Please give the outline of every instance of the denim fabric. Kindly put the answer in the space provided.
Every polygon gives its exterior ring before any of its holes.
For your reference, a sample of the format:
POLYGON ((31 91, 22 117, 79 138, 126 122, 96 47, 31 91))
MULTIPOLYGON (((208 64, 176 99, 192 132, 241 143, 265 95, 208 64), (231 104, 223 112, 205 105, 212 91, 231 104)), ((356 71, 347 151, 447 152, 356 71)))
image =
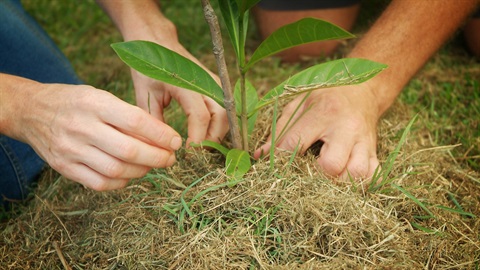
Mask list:
POLYGON ((5 136, 0 136, 0 193, 1 195, 0 202, 4 203, 5 208, 9 203, 6 201, 18 201, 26 198, 30 191, 31 184, 36 180, 45 164, 43 160, 35 153, 31 147, 23 143, 5 136))
MULTIPOLYGON (((19 0, 0 0, 0 72, 23 77, 44 83, 55 83, 82 84, 81 80, 77 77, 70 63, 46 33, 31 16, 25 12, 19 0)), ((28 195, 30 186, 38 177, 45 164, 43 160, 38 156, 30 146, 0 134, 0 205, 8 205, 7 200, 22 200, 28 195)))

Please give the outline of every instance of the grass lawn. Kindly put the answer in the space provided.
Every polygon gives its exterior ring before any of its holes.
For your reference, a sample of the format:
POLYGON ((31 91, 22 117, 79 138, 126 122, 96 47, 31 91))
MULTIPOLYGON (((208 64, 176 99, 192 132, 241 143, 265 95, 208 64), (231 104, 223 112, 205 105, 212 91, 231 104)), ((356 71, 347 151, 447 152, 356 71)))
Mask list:
MULTIPOLYGON (((334 185, 314 167, 314 157, 312 153, 290 160, 290 156, 277 156, 273 172, 269 167, 269 162, 257 162, 241 183, 231 187, 227 185, 222 156, 199 150, 187 153, 183 149, 178 152, 178 162, 171 168, 151 171, 145 178, 135 180, 124 190, 102 193, 88 190, 50 170, 45 172, 31 200, 19 207, 19 214, 1 224, 0 251, 0 269, 364 269, 478 269, 480 263, 480 63, 466 52, 459 31, 425 66, 412 80, 379 123, 378 153, 383 167, 391 167, 385 184, 363 194, 361 187, 334 185)), ((86 83, 111 92, 130 103, 135 103, 128 67, 118 59, 109 45, 122 39, 108 18, 91 0, 74 1, 22 0, 27 9, 46 29, 72 62, 79 75, 86 83)), ((200 1, 187 0, 179 1, 161 1, 164 12, 177 25, 182 43, 209 68, 216 71, 208 28, 201 12, 200 1)), ((258 65, 250 79, 261 90, 265 91, 312 62, 292 65, 270 58, 258 65)), ((387 2, 367 0, 354 33, 361 35, 387 2)), ((271 124, 272 109, 268 109, 260 116, 259 129, 253 137, 253 144, 262 143, 271 124)), ((174 103, 166 116, 167 121, 182 134, 186 132, 185 117, 174 103)), ((246 43, 252 50, 259 42, 256 34, 252 31, 246 43)), ((227 62, 234 62, 233 49, 227 48, 227 62)), ((349 40, 341 50, 348 50, 354 42, 349 40)))

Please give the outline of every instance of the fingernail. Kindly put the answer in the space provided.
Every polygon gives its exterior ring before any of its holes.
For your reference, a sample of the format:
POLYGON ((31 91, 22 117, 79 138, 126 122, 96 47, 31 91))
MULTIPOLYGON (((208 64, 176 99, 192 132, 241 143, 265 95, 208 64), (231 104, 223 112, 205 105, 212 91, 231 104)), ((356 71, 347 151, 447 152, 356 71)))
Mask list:
POLYGON ((178 150, 182 145, 182 139, 180 137, 176 136, 174 136, 171 141, 170 143, 170 147, 175 150, 178 150))
POLYGON ((175 154, 172 154, 168 160, 167 164, 169 164, 166 166, 170 166, 174 164, 176 160, 175 154))

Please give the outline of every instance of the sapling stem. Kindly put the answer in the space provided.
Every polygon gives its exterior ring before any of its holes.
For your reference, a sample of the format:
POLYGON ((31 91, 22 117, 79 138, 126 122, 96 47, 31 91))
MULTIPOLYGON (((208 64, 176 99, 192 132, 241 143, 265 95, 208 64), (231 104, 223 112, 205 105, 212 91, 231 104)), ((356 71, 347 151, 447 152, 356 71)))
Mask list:
POLYGON ((224 93, 224 102, 230 127, 230 131, 233 147, 238 149, 242 149, 240 130, 236 113, 235 103, 232 89, 225 60, 223 43, 218 19, 211 5, 209 0, 202 0, 204 16, 209 26, 211 35, 212 36, 213 50, 218 67, 218 71, 224 93))
POLYGON ((245 73, 241 72, 240 79, 241 102, 242 107, 241 108, 241 124, 242 126, 241 131, 243 146, 243 150, 248 152, 249 151, 248 138, 248 120, 247 113, 248 115, 247 106, 246 90, 245 79, 245 73))
POLYGON ((244 27, 244 19, 245 13, 239 15, 239 37, 240 41, 239 50, 240 59, 238 59, 237 64, 239 70, 240 76, 240 82, 241 104, 241 114, 240 118, 242 127, 241 128, 242 135, 243 149, 248 152, 249 150, 248 125, 248 118, 247 103, 246 92, 247 94, 245 81, 246 71, 244 70, 245 62, 245 45, 244 47, 245 42, 244 38, 246 29, 244 27))

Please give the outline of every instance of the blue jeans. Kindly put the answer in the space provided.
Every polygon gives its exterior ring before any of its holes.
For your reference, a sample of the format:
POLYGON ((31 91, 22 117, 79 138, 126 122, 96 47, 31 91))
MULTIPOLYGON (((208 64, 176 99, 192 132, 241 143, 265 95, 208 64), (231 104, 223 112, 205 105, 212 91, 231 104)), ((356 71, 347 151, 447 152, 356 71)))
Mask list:
MULTIPOLYGON (((55 83, 78 84, 82 83, 75 73, 70 63, 47 34, 32 17, 25 12, 19 0, 0 0, 0 73, 4 73, 23 77, 44 83, 55 83)), ((0 134, 0 206, 8 207, 9 201, 25 199, 29 193, 32 183, 36 181, 46 164, 29 145, 0 134)))

